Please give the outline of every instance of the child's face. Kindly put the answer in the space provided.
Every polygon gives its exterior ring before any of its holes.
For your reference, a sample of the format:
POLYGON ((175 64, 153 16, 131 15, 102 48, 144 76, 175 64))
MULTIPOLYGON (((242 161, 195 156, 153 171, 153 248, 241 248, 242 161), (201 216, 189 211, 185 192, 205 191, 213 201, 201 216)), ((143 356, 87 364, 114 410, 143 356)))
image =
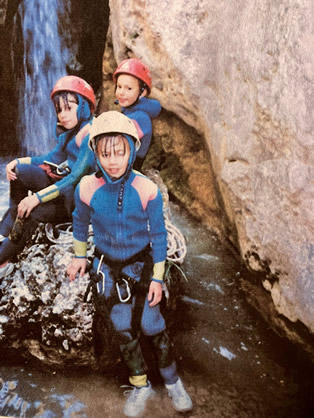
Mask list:
POLYGON ((120 106, 124 107, 128 107, 135 103, 139 96, 141 97, 146 95, 146 89, 140 96, 140 90, 139 81, 137 78, 127 74, 120 74, 117 80, 117 83, 115 95, 119 102, 120 106))
POLYGON ((59 112, 57 112, 58 119, 61 125, 66 129, 70 129, 74 128, 77 124, 78 122, 77 115, 77 111, 78 105, 73 95, 69 93, 67 97, 68 99, 66 104, 65 100, 61 97, 60 96, 59 103, 59 112))
POLYGON ((97 155, 100 163, 105 172, 112 178, 118 179, 125 173, 128 166, 129 159, 130 155, 130 147, 126 138, 121 135, 117 136, 105 136, 104 138, 100 139, 97 145, 97 155))

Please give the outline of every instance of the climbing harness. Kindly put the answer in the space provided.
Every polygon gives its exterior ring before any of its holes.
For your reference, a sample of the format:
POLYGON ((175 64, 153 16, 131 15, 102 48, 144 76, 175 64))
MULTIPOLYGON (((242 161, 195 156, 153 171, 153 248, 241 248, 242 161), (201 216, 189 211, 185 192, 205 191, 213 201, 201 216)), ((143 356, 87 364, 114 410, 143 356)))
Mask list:
POLYGON ((147 288, 150 276, 150 272, 153 266, 150 247, 149 244, 146 248, 124 261, 113 260, 100 253, 96 247, 94 256, 99 259, 99 261, 96 272, 96 276, 98 277, 97 286, 97 292, 105 294, 105 274, 102 272, 101 267, 103 263, 109 267, 112 279, 114 281, 117 293, 118 299, 120 303, 127 303, 136 292, 135 289, 141 287, 144 283, 147 288), (144 266, 141 273, 141 279, 139 283, 134 279, 123 273, 123 268, 139 261, 144 262, 144 266), (126 296, 122 296, 120 288, 123 286, 125 288, 126 296), (101 282, 101 289, 100 286, 100 280, 101 282))
MULTIPOLYGON (((141 320, 149 284, 150 275, 152 270, 153 264, 152 258, 150 252, 150 246, 147 247, 127 260, 122 262, 109 259, 95 248, 95 257, 99 260, 96 272, 93 268, 90 272, 90 280, 85 293, 84 300, 86 303, 90 290, 92 290, 92 297, 95 310, 93 321, 94 343, 95 354, 99 356, 103 352, 107 345, 111 343, 110 339, 114 333, 113 325, 110 318, 110 313, 115 305, 121 303, 123 304, 132 303, 132 313, 130 333, 133 339, 137 337, 140 329, 141 320), (138 261, 144 262, 143 268, 141 269, 139 282, 123 273, 123 268, 138 261), (111 293, 109 297, 105 297, 106 275, 101 269, 103 264, 109 268, 109 273, 115 285, 116 292, 111 293), (121 290, 121 286, 125 287, 126 296, 122 295, 121 290)), ((125 340, 122 344, 126 344, 125 340)))
MULTIPOLYGON (((125 278, 126 277, 116 277, 115 280, 115 284, 117 293, 119 300, 121 303, 125 303, 129 301, 131 297, 131 289, 129 283, 130 280, 133 280, 129 277, 125 278), (124 284, 126 289, 127 296, 124 299, 121 294, 120 287, 121 284, 124 284)), ((99 282, 96 283, 98 293, 104 293, 105 291, 105 286, 106 280, 105 275, 101 268, 103 262, 104 256, 105 255, 101 254, 97 268, 96 275, 99 277, 101 277, 100 282, 101 280, 101 288, 99 282)))

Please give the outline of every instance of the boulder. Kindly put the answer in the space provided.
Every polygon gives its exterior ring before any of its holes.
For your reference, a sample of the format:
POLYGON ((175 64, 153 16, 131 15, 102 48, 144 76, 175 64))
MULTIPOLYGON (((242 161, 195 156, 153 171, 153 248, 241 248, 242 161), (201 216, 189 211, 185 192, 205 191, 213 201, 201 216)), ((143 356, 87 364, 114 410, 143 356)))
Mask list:
MULTIPOLYGON (((34 357, 47 365, 56 367, 66 365, 87 366, 94 367, 96 363, 93 347, 93 331, 92 327, 94 310, 90 293, 85 301, 84 297, 89 283, 89 274, 70 282, 66 275, 66 269, 73 255, 72 245, 51 245, 41 239, 37 243, 25 249, 15 264, 15 268, 12 274, 3 279, 0 286, 0 349, 18 350, 25 356, 34 357)), ((44 237, 42 225, 40 236, 44 237)))

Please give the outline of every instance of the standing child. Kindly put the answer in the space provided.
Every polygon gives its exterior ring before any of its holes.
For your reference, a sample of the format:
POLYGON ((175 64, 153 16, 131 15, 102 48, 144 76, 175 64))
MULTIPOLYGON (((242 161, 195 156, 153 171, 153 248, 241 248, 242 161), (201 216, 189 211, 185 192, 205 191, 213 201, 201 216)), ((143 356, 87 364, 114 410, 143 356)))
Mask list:
POLYGON ((88 145, 90 124, 95 108, 95 97, 92 87, 84 80, 75 76, 65 76, 57 81, 51 93, 51 98, 54 104, 58 120, 56 134, 58 142, 54 149, 46 155, 20 158, 14 160, 7 164, 6 168, 7 178, 10 182, 10 206, 0 224, 1 243, 0 250, 0 279, 12 272, 14 266, 7 261, 22 250, 26 242, 31 236, 39 222, 65 222, 71 219, 71 214, 74 207, 74 188, 83 175, 93 171, 94 163, 94 156, 88 145), (67 160, 67 168, 51 170, 51 166, 48 162, 57 166, 67 160), (29 189, 34 193, 28 196, 29 189), (24 217, 23 223, 19 220, 24 217))
POLYGON ((132 119, 137 129, 138 135, 141 141, 141 145, 137 153, 134 168, 140 170, 151 144, 152 132, 152 124, 151 119, 157 117, 161 110, 161 106, 158 100, 148 98, 151 90, 152 82, 150 71, 139 59, 132 58, 122 61, 114 72, 113 76, 116 86, 115 96, 121 108, 122 113, 132 119))
POLYGON ((162 208, 162 196, 156 185, 146 177, 132 169, 139 143, 137 131, 131 120, 121 113, 113 111, 101 114, 93 122, 90 135, 90 145, 95 154, 99 171, 82 179, 75 192, 75 210, 73 214, 73 228, 75 256, 67 270, 70 280, 74 280, 78 272, 83 275, 86 268, 86 253, 89 224, 91 220, 94 232, 95 254, 93 269, 98 275, 97 291, 105 300, 105 304, 108 315, 119 340, 121 353, 129 372, 129 379, 132 387, 123 410, 126 416, 137 417, 144 411, 146 402, 154 393, 146 374, 147 369, 142 354, 139 340, 141 332, 151 338, 159 368, 174 407, 178 411, 187 411, 192 409, 192 402, 177 373, 176 364, 172 355, 164 318, 161 314, 159 304, 161 300, 164 269, 167 252, 167 233, 165 227, 162 208))

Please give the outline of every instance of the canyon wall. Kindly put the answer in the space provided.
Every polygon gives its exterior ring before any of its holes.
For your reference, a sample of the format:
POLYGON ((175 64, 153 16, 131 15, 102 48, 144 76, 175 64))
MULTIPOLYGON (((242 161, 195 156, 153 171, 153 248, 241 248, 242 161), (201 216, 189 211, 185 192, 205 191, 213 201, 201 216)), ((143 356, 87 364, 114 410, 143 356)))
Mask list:
POLYGON ((303 323, 310 331, 314 331, 314 122, 313 114, 314 48, 314 3, 310 0, 283 0, 276 2, 269 0, 236 0, 232 1, 196 0, 152 2, 143 0, 109 1, 111 12, 111 27, 104 58, 104 109, 113 93, 111 78, 115 65, 127 57, 138 56, 150 67, 153 80, 152 96, 160 100, 164 110, 162 133, 159 120, 154 123, 154 141, 160 144, 165 160, 170 151, 172 161, 182 172, 173 182, 168 169, 169 180, 164 178, 171 193, 176 195, 184 178, 190 193, 190 211, 229 239, 239 251, 250 270, 263 273, 263 286, 270 294, 277 311, 291 321, 303 323), (192 132, 180 136, 173 118, 192 132))

